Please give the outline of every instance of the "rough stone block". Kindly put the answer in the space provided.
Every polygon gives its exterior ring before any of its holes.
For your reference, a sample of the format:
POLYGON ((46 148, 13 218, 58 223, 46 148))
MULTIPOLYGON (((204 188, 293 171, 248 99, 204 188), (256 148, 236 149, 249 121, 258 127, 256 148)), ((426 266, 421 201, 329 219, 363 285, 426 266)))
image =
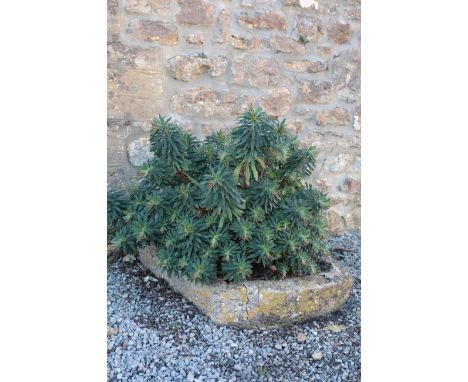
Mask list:
POLYGON ((333 58, 331 66, 332 72, 332 80, 336 89, 342 89, 347 87, 354 92, 360 92, 360 70, 361 68, 360 49, 350 49, 341 52, 333 58))
POLYGON ((312 183, 316 188, 322 192, 327 193, 328 193, 332 190, 333 186, 329 179, 328 179, 322 174, 321 173, 320 177, 315 178, 312 182, 312 183))
POLYGON ((336 22, 331 25, 328 30, 328 38, 337 44, 344 44, 350 41, 352 35, 352 31, 351 27, 348 23, 336 22))
POLYGON ((248 84, 255 87, 260 88, 276 85, 279 83, 280 76, 279 63, 274 59, 267 57, 248 55, 242 55, 234 58, 231 67, 231 84, 243 85, 244 79, 247 79, 248 84))
POLYGON ((241 50, 253 50, 258 49, 261 45, 261 40, 258 38, 254 36, 249 36, 231 35, 229 40, 233 48, 241 50))
POLYGON ((334 109, 317 111, 316 115, 317 125, 320 126, 330 125, 335 126, 343 126, 351 124, 352 120, 351 115, 347 110, 339 107, 335 107, 334 109))
POLYGON ((255 87, 262 88, 273 85, 277 85, 279 81, 280 75, 279 66, 278 62, 274 59, 267 57, 262 57, 258 56, 254 57, 250 56, 247 61, 247 79, 249 84, 255 87))
POLYGON ((338 153, 327 158, 324 164, 324 168, 328 171, 333 173, 340 172, 345 172, 353 163, 355 159, 355 155, 348 153, 338 153))
POLYGON ((355 177, 347 176, 349 177, 346 177, 343 183, 339 188, 340 190, 344 192, 355 193, 360 193, 361 189, 361 180, 355 177))
MULTIPOLYGON (((318 150, 323 151, 329 151, 338 148, 343 150, 356 149, 360 149, 360 137, 357 135, 345 135, 328 131, 320 132, 322 131, 306 131, 301 137, 301 143, 307 145, 314 145, 318 150)), ((331 154, 332 156, 336 154, 331 154)))
POLYGON ((299 85, 299 91, 298 100, 304 102, 309 103, 320 104, 327 103, 331 101, 331 97, 333 93, 333 86, 330 81, 320 80, 308 80, 306 81, 301 81, 299 85))
POLYGON ((319 45, 315 47, 315 54, 321 57, 328 58, 330 57, 332 53, 332 49, 330 46, 324 45, 319 45))
POLYGON ((262 11, 258 11, 253 14, 243 11, 240 13, 238 21, 239 25, 249 28, 263 29, 267 29, 286 30, 287 24, 284 16, 283 15, 271 10, 264 10, 262 11))
POLYGON ((238 56, 233 59, 231 66, 231 72, 230 83, 233 84, 238 85, 242 85, 244 81, 245 73, 244 60, 244 56, 238 56))
POLYGON ((348 299, 352 285, 352 279, 348 272, 336 262, 331 259, 331 268, 329 272, 298 278, 289 278, 282 280, 257 280, 247 281, 239 285, 227 283, 220 281, 207 285, 195 284, 185 279, 167 275, 158 264, 154 246, 150 246, 140 250, 139 257, 142 264, 151 271, 154 275, 167 281, 171 288, 181 294, 217 324, 234 326, 246 328, 274 328, 326 315, 340 308, 348 299))
POLYGON ((199 32, 194 32, 196 33, 192 33, 184 34, 184 38, 187 43, 193 45, 203 45, 205 41, 205 35, 199 32))
POLYGON ((361 211, 359 206, 348 211, 347 211, 344 217, 347 229, 360 229, 361 221, 361 211))
POLYGON ((268 115, 273 116, 283 116, 287 115, 290 109, 292 104, 292 100, 290 91, 286 88, 276 88, 271 90, 268 94, 262 97, 259 102, 260 105, 268 115))
POLYGON ((302 60, 296 60, 288 61, 284 62, 283 67, 287 70, 302 73, 306 72, 311 73, 316 73, 328 70, 328 61, 313 61, 304 59, 302 60))
POLYGON ((175 24, 168 22, 159 20, 139 19, 130 21, 127 30, 128 35, 133 39, 145 42, 156 42, 162 45, 176 45, 178 42, 178 30, 175 24))
POLYGON ((125 127, 122 122, 112 121, 108 121, 107 132, 107 164, 108 168, 114 168, 125 167, 126 163, 125 158, 125 139, 127 135, 125 127))
POLYGON ((254 98, 244 95, 236 95, 226 90, 215 90, 199 86, 195 88, 187 89, 181 92, 176 92, 171 96, 170 105, 171 110, 181 114, 203 117, 209 117, 216 116, 221 117, 237 115, 241 114, 250 104, 254 102, 254 98))
POLYGON ((107 41, 109 42, 118 41, 120 36, 120 21, 119 8, 119 4, 118 0, 108 0, 107 3, 107 41))
POLYGON ((150 148, 149 136, 144 136, 136 139, 129 143, 127 149, 128 157, 129 161, 132 165, 136 167, 141 166, 145 162, 153 157, 153 153, 151 153, 150 148))
POLYGON ((108 184, 113 186, 122 187, 124 183, 128 180, 128 176, 129 164, 127 158, 125 147, 127 138, 130 132, 130 126, 122 120, 108 120, 107 125, 107 176, 108 184))
POLYGON ((276 53, 294 54, 303 55, 305 54, 305 46, 302 44, 289 37, 281 36, 275 36, 265 40, 266 41, 266 45, 276 53))
POLYGON ((217 77, 224 73, 227 67, 227 58, 221 55, 208 57, 203 54, 193 54, 191 55, 179 55, 169 59, 166 66, 173 78, 184 81, 190 81, 205 72, 208 72, 211 77, 217 77))
POLYGON ((169 12, 170 8, 170 0, 127 0, 126 11, 129 13, 148 14, 146 15, 156 14, 160 14, 169 12))
POLYGON ((354 9, 349 9, 345 10, 344 14, 348 20, 360 21, 361 19, 361 8, 352 8, 354 9))
POLYGON ((224 9, 219 13, 218 18, 219 32, 216 41, 219 43, 223 43, 227 41, 229 41, 231 33, 231 16, 230 12, 225 9, 224 9))
POLYGON ((108 45, 108 117, 115 119, 149 119, 162 112, 163 108, 162 100, 163 98, 163 69, 161 61, 161 52, 159 48, 146 49, 142 48, 129 47, 117 42, 108 45))
POLYGON ((307 16, 303 15, 299 15, 296 19, 295 34, 296 38, 304 42, 317 42, 324 34, 322 23, 320 19, 315 17, 307 16))
POLYGON ((225 9, 223 9, 218 16, 219 32, 216 38, 216 42, 221 43, 230 43, 233 48, 241 50, 253 50, 259 48, 261 45, 261 41, 258 37, 243 34, 241 35, 231 32, 231 13, 225 9))
POLYGON ((302 120, 296 119, 292 119, 294 120, 288 120, 287 123, 287 128, 294 134, 299 134, 304 128, 304 123, 302 120))
POLYGON ((339 212, 339 210, 332 207, 325 212, 325 216, 327 223, 328 228, 332 231, 335 232, 340 232, 346 229, 346 223, 343 214, 339 212))
POLYGON ((214 16, 216 9, 215 5, 209 4, 202 0, 178 0, 177 2, 180 7, 180 12, 176 16, 177 23, 191 25, 208 26, 214 24, 214 16))

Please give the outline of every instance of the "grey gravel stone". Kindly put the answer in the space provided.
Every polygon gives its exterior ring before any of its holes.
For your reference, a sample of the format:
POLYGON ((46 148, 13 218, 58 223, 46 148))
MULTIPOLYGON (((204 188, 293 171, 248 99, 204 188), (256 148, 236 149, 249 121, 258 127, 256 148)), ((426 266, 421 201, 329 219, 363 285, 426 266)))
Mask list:
POLYGON ((353 287, 349 300, 340 310, 326 317, 280 329, 262 330, 243 330, 214 325, 206 316, 199 313, 196 308, 170 289, 165 282, 153 278, 138 265, 128 269, 115 262, 108 270, 108 326, 118 329, 117 334, 108 337, 108 381, 148 382, 165 381, 236 381, 360 381, 360 231, 331 237, 329 241, 333 256, 344 264, 353 276, 353 287), (298 343, 296 338, 300 332, 307 336, 307 342, 298 343), (322 330, 334 326, 344 326, 342 331, 322 330))

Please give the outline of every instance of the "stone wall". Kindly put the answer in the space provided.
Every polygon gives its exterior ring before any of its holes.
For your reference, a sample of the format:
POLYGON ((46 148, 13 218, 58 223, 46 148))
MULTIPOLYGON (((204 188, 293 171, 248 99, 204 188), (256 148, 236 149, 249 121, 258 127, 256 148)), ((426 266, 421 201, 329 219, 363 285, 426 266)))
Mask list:
POLYGON ((148 137, 151 119, 159 113, 174 117, 185 128, 201 138, 215 130, 231 128, 237 115, 250 103, 259 104, 269 115, 288 118, 290 128, 298 133, 302 142, 315 145, 318 150, 317 168, 311 180, 316 187, 328 193, 333 206, 327 211, 331 231, 341 231, 360 227, 360 0, 225 0, 221 1, 191 0, 108 0, 108 178, 110 184, 123 184, 135 176, 135 168, 149 157, 148 137))

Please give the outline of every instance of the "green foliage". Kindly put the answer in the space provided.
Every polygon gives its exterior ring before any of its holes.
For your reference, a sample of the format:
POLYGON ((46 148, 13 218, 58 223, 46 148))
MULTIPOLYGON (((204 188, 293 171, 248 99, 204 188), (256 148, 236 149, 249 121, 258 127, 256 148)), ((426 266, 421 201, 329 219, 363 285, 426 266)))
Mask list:
POLYGON ((112 246, 116 249, 125 254, 130 254, 134 252, 136 248, 135 236, 130 225, 126 225, 119 228, 116 232, 114 236, 111 241, 112 246))
POLYGON ((125 194, 122 190, 108 190, 107 195, 107 218, 108 242, 116 233, 116 225, 119 220, 123 217, 125 210, 128 206, 129 202, 125 194))
POLYGON ((241 218, 235 222, 232 226, 232 230, 239 241, 243 242, 247 242, 251 239, 254 232, 254 227, 253 223, 246 219, 242 218, 241 218))
POLYGON ((186 146, 184 138, 184 132, 169 118, 161 116, 153 119, 153 130, 150 138, 151 150, 157 157, 161 159, 175 170, 179 171, 187 169, 188 163, 184 153, 186 146))
POLYGON ((206 284, 213 280, 216 275, 215 263, 213 259, 207 258, 197 258, 190 262, 188 270, 188 274, 191 280, 195 282, 198 282, 206 284))
POLYGON ((250 261, 244 256, 236 254, 230 261, 223 263, 222 268, 224 275, 224 279, 229 281, 233 281, 239 283, 247 279, 252 273, 252 266, 250 261))
POLYGON ((244 188, 251 184, 252 178, 258 181, 259 175, 266 167, 267 162, 267 153, 273 139, 272 121, 268 119, 265 113, 259 108, 251 108, 238 118, 238 124, 233 129, 231 133, 232 141, 232 154, 236 166, 234 172, 237 180, 241 174, 243 180, 244 188))
POLYGON ((245 203, 239 191, 236 187, 232 172, 220 165, 215 168, 211 167, 206 175, 203 176, 202 187, 202 191, 206 208, 210 210, 213 215, 221 217, 220 218, 219 226, 223 226, 224 220, 232 221, 234 218, 238 218, 242 215, 242 211, 245 203))
POLYGON ((112 246, 127 255, 135 254, 140 246, 154 245, 160 263, 170 275, 174 274, 205 284, 219 278, 238 283, 252 277, 283 277, 314 273, 320 270, 328 253, 325 237, 325 225, 322 213, 329 205, 327 197, 305 182, 315 168, 315 150, 311 147, 300 147, 295 136, 290 133, 284 120, 271 119, 261 109, 251 107, 239 118, 235 127, 229 132, 222 131, 211 134, 201 142, 183 130, 172 119, 161 116, 154 119, 150 139, 151 147, 154 157, 139 168, 139 178, 127 193, 115 189, 108 193, 108 230, 112 246))

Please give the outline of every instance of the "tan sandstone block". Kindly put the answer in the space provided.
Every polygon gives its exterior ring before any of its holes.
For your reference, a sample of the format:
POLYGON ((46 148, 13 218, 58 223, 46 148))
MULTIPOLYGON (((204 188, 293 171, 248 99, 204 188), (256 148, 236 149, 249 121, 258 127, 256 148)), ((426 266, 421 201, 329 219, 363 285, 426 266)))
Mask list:
POLYGON ((109 42, 118 41, 120 36, 120 23, 119 4, 118 0, 108 0, 107 3, 107 41, 109 42))
POLYGON ((340 173, 345 171, 353 164, 355 160, 355 155, 348 153, 339 153, 330 157, 325 160, 324 167, 326 170, 333 173, 340 172, 340 173))
POLYGON ((335 126, 341 126, 350 125, 352 121, 351 114, 345 109, 338 107, 333 108, 335 109, 327 110, 323 110, 317 111, 316 116, 317 125, 320 126, 330 125, 335 126))
POLYGON ((132 165, 136 167, 140 166, 148 160, 153 158, 153 154, 150 150, 150 143, 149 136, 143 136, 133 140, 128 144, 127 149, 127 153, 129 161, 132 165))
POLYGON ((360 136, 356 135, 343 135, 342 133, 338 133, 330 131, 306 131, 301 137, 301 144, 307 145, 311 145, 316 146, 318 150, 323 151, 329 151, 338 148, 345 150, 356 149, 360 149, 360 136))
POLYGON ((312 182, 318 190, 325 193, 329 193, 333 188, 333 184, 329 179, 325 178, 323 174, 321 174, 320 177, 315 178, 312 182))
POLYGON ((361 8, 359 7, 360 8, 349 9, 344 12, 344 14, 348 20, 362 21, 361 20, 361 8))
POLYGON ((349 176, 347 177, 346 177, 343 183, 339 188, 340 190, 344 192, 355 193, 360 193, 361 191, 361 179, 355 177, 349 176))
POLYGON ((250 85, 255 87, 262 88, 278 84, 280 76, 279 66, 278 62, 274 59, 268 57, 252 56, 247 60, 247 80, 250 85))
POLYGON ((258 49, 261 45, 261 40, 258 38, 254 36, 231 35, 230 40, 229 40, 233 48, 241 50, 253 50, 258 49))
POLYGON ((299 134, 304 128, 304 123, 302 120, 294 119, 288 119, 287 122, 287 127, 291 132, 295 134, 299 134))
POLYGON ((238 21, 240 25, 250 28, 263 29, 269 29, 286 30, 287 24, 284 16, 283 15, 271 10, 261 10, 263 11, 258 11, 253 14, 243 11, 240 14, 238 21))
POLYGON ((179 92, 173 93, 170 100, 170 106, 171 110, 180 114, 191 115, 201 117, 207 117, 216 116, 221 117, 237 115, 241 114, 248 106, 254 102, 254 98, 244 95, 237 95, 225 90, 215 90, 200 86, 179 92))
POLYGON ((232 60, 231 69, 230 83, 233 84, 238 85, 242 85, 244 81, 245 75, 244 56, 237 56, 232 60))
POLYGON ((343 89, 347 87, 354 92, 359 93, 360 91, 360 74, 361 66, 360 49, 350 49, 340 52, 340 54, 333 58, 331 65, 332 73, 332 80, 336 89, 343 89))
POLYGON ((344 44, 350 41, 352 35, 352 31, 351 27, 348 23, 336 22, 331 25, 328 30, 328 38, 337 44, 344 44))
POLYGON ((315 73, 329 70, 328 69, 328 61, 313 61, 304 59, 302 60, 296 60, 288 61, 284 62, 283 67, 287 70, 302 73, 306 72, 311 73, 315 73))
POLYGON ((108 118, 119 118, 148 119, 162 112, 163 108, 163 70, 161 62, 161 53, 159 48, 148 49, 129 47, 117 42, 109 45, 108 50, 108 118))
POLYGON ((125 140, 127 136, 127 130, 122 122, 114 121, 109 121, 107 128, 107 162, 108 168, 113 168, 124 167, 126 163, 125 156, 125 140))
POLYGON ((115 187, 122 187, 127 180, 127 171, 129 167, 125 147, 126 138, 129 136, 129 126, 121 120, 108 120, 107 125, 107 177, 108 185, 115 187))
POLYGON ((346 226, 344 218, 341 213, 336 210, 332 208, 331 208, 326 211, 325 210, 325 215, 328 229, 332 232, 340 232, 344 230, 346 226))
POLYGON ((170 8, 170 0, 127 0, 126 10, 128 13, 149 14, 147 15, 156 14, 161 14, 169 12, 170 8))
POLYGON ((208 26, 214 24, 214 16, 216 9, 215 5, 207 3, 202 0, 177 0, 177 2, 180 7, 180 12, 176 16, 177 23, 191 25, 208 26))
POLYGON ((219 13, 218 18, 219 32, 218 36, 216 40, 217 42, 222 43, 229 41, 231 33, 231 14, 228 10, 224 9, 219 13))
POLYGON ((231 76, 230 83, 239 85, 243 84, 245 78, 249 85, 259 88, 263 88, 279 84, 280 75, 279 64, 275 59, 267 57, 248 55, 235 56, 231 65, 231 76))
POLYGON ((271 116, 283 116, 287 115, 290 109, 292 104, 292 100, 290 91, 286 88, 276 88, 271 90, 270 90, 268 94, 262 97, 259 102, 260 105, 267 114, 271 116))
POLYGON ((303 15, 299 15, 296 19, 295 34, 300 41, 307 42, 317 42, 324 34, 323 26, 321 21, 319 18, 308 16, 303 15))
POLYGON ((181 55, 175 56, 169 59, 166 66, 173 78, 184 81, 190 81, 205 72, 207 72, 212 77, 217 77, 224 73, 227 67, 227 58, 224 56, 213 56, 209 57, 203 54, 193 54, 191 55, 181 55))
POLYGON ((193 33, 184 34, 184 38, 187 43, 193 45, 203 45, 205 41, 205 37, 203 33, 197 32, 193 33))
POLYGON ((127 32, 130 37, 137 40, 145 42, 156 42, 162 45, 176 45, 178 41, 178 30, 176 26, 169 22, 159 20, 137 19, 131 21, 128 26, 127 32))
POLYGON ((265 40, 267 46, 271 49, 276 53, 294 54, 305 55, 305 46, 302 44, 289 37, 281 36, 275 36, 265 40))
POLYGON ((351 229, 360 229, 361 223, 361 211, 360 207, 351 210, 346 213, 345 216, 346 227, 348 230, 351 229))
POLYGON ((320 45, 315 47, 315 54, 317 54, 317 55, 325 58, 329 58, 330 57, 332 52, 332 48, 330 46, 324 45, 320 45))
POLYGON ((230 43, 233 48, 241 50, 253 50, 257 49, 261 46, 261 42, 260 38, 253 36, 242 34, 236 34, 231 31, 231 27, 232 17, 230 12, 224 9, 219 13, 218 20, 219 30, 218 34, 216 38, 216 42, 221 43, 230 43))
POLYGON ((333 92, 333 86, 330 81, 320 80, 308 80, 306 81, 301 81, 299 84, 299 91, 298 100, 304 102, 308 103, 321 104, 330 102, 333 92))

